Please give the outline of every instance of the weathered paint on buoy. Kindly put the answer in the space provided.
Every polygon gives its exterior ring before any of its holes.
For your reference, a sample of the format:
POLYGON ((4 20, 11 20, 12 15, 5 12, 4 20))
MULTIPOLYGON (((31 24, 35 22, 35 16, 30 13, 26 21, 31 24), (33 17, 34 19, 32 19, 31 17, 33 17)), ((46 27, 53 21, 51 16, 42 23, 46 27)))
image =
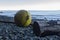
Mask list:
POLYGON ((14 19, 15 23, 19 26, 25 26, 23 27, 28 26, 29 26, 31 22, 31 16, 29 12, 25 10, 21 10, 19 11, 15 14, 14 19))

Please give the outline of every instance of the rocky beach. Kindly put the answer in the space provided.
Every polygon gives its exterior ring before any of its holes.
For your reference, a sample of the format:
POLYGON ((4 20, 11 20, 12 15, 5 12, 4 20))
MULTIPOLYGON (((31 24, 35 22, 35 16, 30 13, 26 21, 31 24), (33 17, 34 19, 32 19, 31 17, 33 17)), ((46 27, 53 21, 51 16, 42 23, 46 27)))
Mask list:
MULTIPOLYGON (((33 32, 33 27, 32 26, 26 27, 25 28, 16 26, 16 24, 10 23, 8 23, 0 22, 0 40, 60 40, 60 36, 54 35, 42 37, 37 37, 33 32)), ((13 23, 13 20, 14 22, 13 17, 1 16, 0 17, 0 21, 5 20, 6 22, 6 20, 11 22, 12 21, 13 23)))

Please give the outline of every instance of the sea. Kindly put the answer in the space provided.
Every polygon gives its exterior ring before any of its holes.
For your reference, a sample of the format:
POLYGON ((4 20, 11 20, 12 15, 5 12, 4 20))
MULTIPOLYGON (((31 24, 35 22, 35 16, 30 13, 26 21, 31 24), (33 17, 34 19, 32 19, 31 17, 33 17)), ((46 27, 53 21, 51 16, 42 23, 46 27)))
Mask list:
MULTIPOLYGON (((53 11, 49 10, 51 11, 46 10, 48 11, 44 11, 38 10, 39 11, 35 10, 28 10, 29 14, 30 13, 32 18, 37 19, 42 19, 46 18, 48 20, 60 20, 60 11, 58 10, 51 10, 53 11)), ((0 10, 0 15, 11 17, 15 17, 13 16, 20 10, 2 10, 1 12, 0 10)))

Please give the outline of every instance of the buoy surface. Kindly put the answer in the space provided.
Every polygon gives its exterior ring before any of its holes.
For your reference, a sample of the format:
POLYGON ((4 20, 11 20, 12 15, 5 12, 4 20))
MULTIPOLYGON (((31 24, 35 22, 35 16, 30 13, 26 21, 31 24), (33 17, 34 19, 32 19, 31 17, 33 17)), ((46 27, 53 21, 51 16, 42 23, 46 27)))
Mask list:
POLYGON ((31 22, 31 16, 29 12, 25 10, 21 10, 17 12, 14 17, 14 22, 15 20, 16 25, 21 26, 25 26, 23 27, 28 26, 29 26, 31 22))

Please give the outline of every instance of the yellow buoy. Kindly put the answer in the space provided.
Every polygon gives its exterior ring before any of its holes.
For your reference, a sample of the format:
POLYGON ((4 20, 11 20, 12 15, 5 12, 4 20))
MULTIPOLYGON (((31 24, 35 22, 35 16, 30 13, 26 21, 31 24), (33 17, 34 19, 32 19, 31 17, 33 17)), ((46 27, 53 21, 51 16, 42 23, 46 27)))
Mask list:
POLYGON ((15 23, 19 26, 25 26, 23 27, 28 26, 29 26, 31 22, 31 16, 29 12, 25 10, 21 10, 19 11, 15 14, 14 19, 15 23))

